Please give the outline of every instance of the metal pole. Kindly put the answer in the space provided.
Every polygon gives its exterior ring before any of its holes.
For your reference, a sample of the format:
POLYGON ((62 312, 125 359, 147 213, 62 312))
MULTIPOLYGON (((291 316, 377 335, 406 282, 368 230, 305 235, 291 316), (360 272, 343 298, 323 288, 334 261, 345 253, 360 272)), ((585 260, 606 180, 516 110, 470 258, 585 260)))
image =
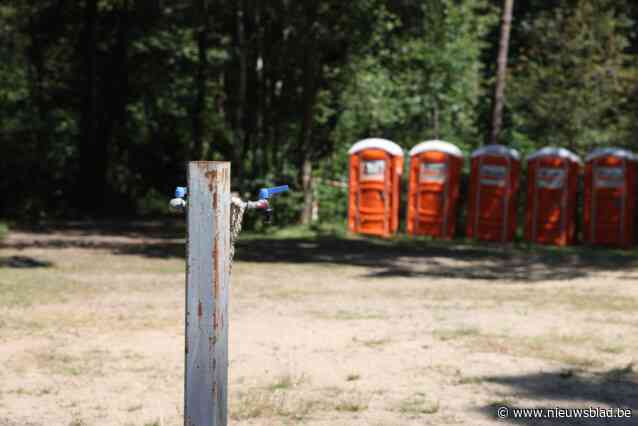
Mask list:
POLYGON ((187 217, 188 237, 187 242, 186 303, 185 326, 185 363, 184 426, 227 426, 228 338, 228 298, 230 278, 230 162, 203 162, 188 163, 188 187, 189 195, 187 217))

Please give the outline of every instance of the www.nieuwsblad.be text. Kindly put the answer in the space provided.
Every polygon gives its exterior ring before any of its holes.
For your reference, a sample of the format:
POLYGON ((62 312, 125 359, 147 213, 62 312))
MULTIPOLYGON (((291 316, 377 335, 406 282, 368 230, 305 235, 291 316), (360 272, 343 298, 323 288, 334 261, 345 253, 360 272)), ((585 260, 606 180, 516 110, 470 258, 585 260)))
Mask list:
POLYGON ((499 406, 496 411, 498 418, 505 419, 624 419, 631 418, 633 414, 631 409, 625 408, 603 408, 599 407, 577 408, 564 408, 560 407, 548 408, 516 408, 504 406, 499 406))

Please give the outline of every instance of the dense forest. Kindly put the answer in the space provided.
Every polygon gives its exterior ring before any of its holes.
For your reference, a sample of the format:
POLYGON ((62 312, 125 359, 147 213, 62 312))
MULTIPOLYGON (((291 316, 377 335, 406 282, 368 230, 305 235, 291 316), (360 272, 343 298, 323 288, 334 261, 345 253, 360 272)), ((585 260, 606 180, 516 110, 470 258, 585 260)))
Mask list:
POLYGON ((494 140, 527 153, 547 145, 564 146, 582 155, 597 146, 613 145, 638 150, 638 4, 635 0, 331 0, 313 1, 271 0, 148 0, 6 0, 0 6, 0 193, 0 218, 41 218, 151 215, 164 212, 173 188, 185 181, 185 161, 200 159, 232 161, 233 188, 245 195, 266 184, 290 184, 295 190, 288 199, 287 220, 311 220, 312 206, 318 203, 321 220, 345 219, 346 150, 358 139, 374 136, 389 138, 406 149, 426 139, 438 138, 452 142, 467 151, 494 140), (494 117, 495 99, 502 99, 502 124, 495 125, 494 117), (503 51, 503 24, 510 26, 508 51, 503 51), (513 3, 512 20, 503 19, 507 2, 513 3), (499 86, 499 67, 507 72, 499 86))

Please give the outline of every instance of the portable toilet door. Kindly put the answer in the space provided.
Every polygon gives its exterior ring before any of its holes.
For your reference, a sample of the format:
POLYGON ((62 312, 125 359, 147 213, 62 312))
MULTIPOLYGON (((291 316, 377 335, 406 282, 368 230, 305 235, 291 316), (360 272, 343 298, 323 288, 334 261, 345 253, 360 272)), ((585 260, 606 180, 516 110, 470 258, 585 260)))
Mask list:
POLYGON ((398 228, 398 219, 400 192, 400 181, 403 165, 403 150, 396 144, 388 140, 376 138, 361 140, 353 145, 349 151, 350 159, 349 210, 348 216, 349 230, 355 233, 375 235, 387 237, 395 233, 398 228))
POLYGON ((410 150, 410 162, 409 185, 407 216, 407 232, 411 235, 424 235, 442 238, 450 238, 454 236, 461 175, 464 159, 462 152, 458 147, 447 142, 435 140, 420 143, 410 150))
POLYGON ((516 229, 516 195, 519 189, 520 171, 520 155, 516 150, 500 145, 487 145, 476 150, 472 154, 468 212, 466 227, 467 236, 478 240, 508 242, 513 240, 516 229))
POLYGON ((617 148, 603 148, 595 150, 587 156, 585 169, 584 214, 583 232, 585 242, 596 245, 606 245, 624 247, 630 247, 634 242, 635 197, 637 165, 637 157, 629 151, 617 148))
POLYGON ((581 159, 570 151, 563 148, 547 147, 537 151, 528 157, 528 186, 526 211, 525 236, 526 240, 536 243, 562 246, 571 244, 575 241, 576 227, 576 211, 578 178, 582 165, 581 159))

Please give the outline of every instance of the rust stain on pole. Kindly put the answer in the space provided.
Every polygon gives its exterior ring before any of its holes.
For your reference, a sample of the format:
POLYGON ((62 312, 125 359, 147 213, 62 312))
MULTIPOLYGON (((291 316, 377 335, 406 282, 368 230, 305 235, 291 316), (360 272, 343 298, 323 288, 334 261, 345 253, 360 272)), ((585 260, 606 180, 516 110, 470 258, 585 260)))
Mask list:
POLYGON ((184 421, 185 426, 227 426, 228 342, 228 323, 227 319, 228 305, 230 237, 230 164, 226 162, 190 162, 188 169, 189 202, 187 215, 188 219, 186 311, 184 421))

